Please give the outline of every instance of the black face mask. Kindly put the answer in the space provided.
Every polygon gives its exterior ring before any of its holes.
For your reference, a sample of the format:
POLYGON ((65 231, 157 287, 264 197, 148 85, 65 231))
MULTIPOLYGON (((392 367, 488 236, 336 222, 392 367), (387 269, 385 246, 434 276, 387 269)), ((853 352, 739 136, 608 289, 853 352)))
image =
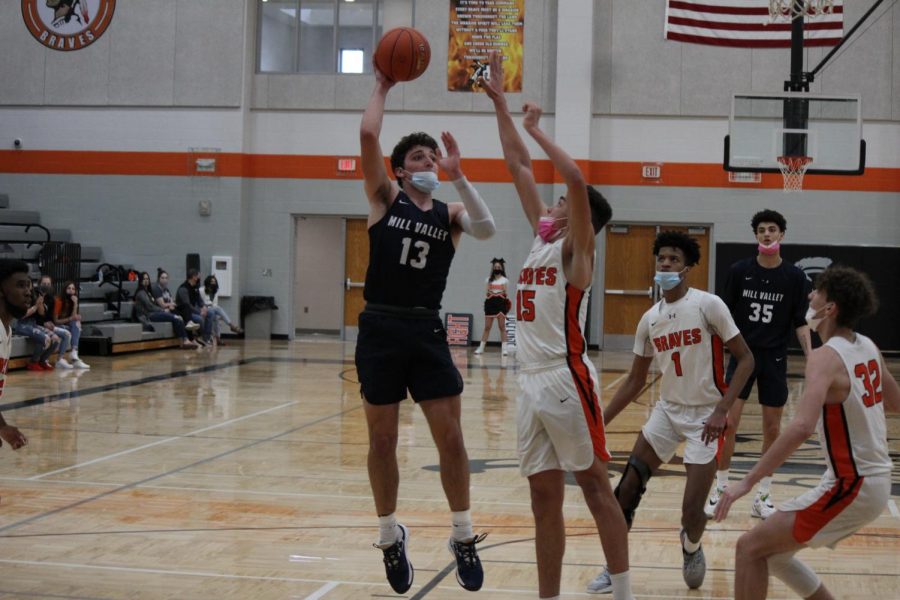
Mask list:
POLYGON ((207 293, 212 296, 213 296, 217 293, 218 289, 218 285, 212 285, 208 287, 207 293))
POLYGON ((502 274, 502 270, 500 269, 494 269, 493 272, 495 274, 502 274))
POLYGON ((39 290, 40 294, 45 295, 53 294, 52 293, 52 286, 44 284, 46 285, 40 285, 39 290))

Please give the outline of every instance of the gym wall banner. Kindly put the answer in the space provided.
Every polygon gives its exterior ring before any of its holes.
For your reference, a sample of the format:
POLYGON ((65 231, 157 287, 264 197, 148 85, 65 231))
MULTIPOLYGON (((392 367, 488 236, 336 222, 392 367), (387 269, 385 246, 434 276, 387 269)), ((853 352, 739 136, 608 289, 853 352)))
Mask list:
POLYGON ((85 48, 100 38, 110 25, 116 5, 116 0, 21 0, 22 15, 27 29, 37 41, 48 48, 60 51, 75 51, 85 48))
POLYGON ((469 346, 471 339, 471 332, 473 321, 473 315, 470 313, 451 313, 445 313, 445 329, 447 333, 447 342, 449 346, 469 346))
MULTIPOLYGON (((873 282, 880 301, 879 311, 873 316, 863 319, 857 328, 859 332, 871 338, 882 351, 891 352, 900 351, 900 322, 894 310, 895 300, 900 294, 900 248, 894 247, 818 245, 796 244, 784 244, 781 248, 781 256, 804 271, 811 283, 815 283, 815 277, 832 264, 852 267, 867 274, 873 282)), ((722 293, 729 268, 734 262, 757 254, 757 246, 753 244, 719 243, 716 247, 716 293, 722 293)), ((792 336, 791 348, 800 349, 796 339, 792 336)), ((819 344, 817 336, 813 334, 814 346, 819 344)))
POLYGON ((450 5, 448 61, 448 91, 474 92, 480 90, 479 78, 490 71, 487 62, 490 50, 496 50, 503 55, 504 87, 505 92, 522 92, 525 0, 451 0, 450 5))

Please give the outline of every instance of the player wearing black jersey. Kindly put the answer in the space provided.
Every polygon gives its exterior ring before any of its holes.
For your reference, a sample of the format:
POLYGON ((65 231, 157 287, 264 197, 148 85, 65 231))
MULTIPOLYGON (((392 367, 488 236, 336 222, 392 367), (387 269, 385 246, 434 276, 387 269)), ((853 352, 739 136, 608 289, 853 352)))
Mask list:
MULTIPOLYGON (((766 452, 779 435, 782 412, 788 396, 786 376, 787 346, 793 329, 806 356, 810 349, 810 333, 804 317, 808 304, 809 282, 802 270, 780 258, 780 245, 786 231, 786 221, 780 213, 767 209, 754 214, 751 224, 758 243, 758 256, 738 261, 730 267, 722 297, 731 312, 755 359, 755 370, 729 412, 729 428, 726 432, 718 463, 717 482, 707 503, 706 512, 712 517, 720 495, 727 485, 731 460, 743 408, 755 380, 763 418, 763 438, 762 453, 766 452)), ((751 508, 751 516, 764 519, 775 511, 770 495, 771 472, 761 480, 751 508)), ((736 361, 732 357, 725 379, 730 383, 736 361)))
POLYGON ((396 593, 404 593, 412 586, 414 570, 407 555, 409 532, 395 517, 400 473, 397 458, 399 404, 409 392, 426 417, 439 454, 442 485, 452 512, 452 529, 448 545, 457 562, 457 581, 469 591, 481 589, 484 574, 475 547, 485 536, 473 534, 470 512, 468 460, 460 424, 462 379, 452 361, 438 312, 455 248, 463 232, 483 240, 494 233, 493 217, 473 187, 467 182, 460 167, 460 151, 453 136, 443 131, 441 138, 447 154, 442 153, 434 139, 421 131, 404 137, 393 150, 390 163, 395 182, 386 171, 379 139, 387 94, 394 84, 376 69, 376 84, 362 119, 360 132, 362 169, 369 206, 368 225, 370 256, 364 293, 367 308, 360 314, 356 358, 369 434, 368 471, 380 527, 378 546, 383 552, 387 579, 396 593), (439 168, 451 179, 463 202, 446 204, 433 198, 439 168))

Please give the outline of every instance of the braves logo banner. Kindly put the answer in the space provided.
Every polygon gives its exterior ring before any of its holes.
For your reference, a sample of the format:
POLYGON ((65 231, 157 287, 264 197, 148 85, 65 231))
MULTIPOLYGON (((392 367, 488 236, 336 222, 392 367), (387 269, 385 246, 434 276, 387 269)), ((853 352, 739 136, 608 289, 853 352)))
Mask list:
POLYGON ((525 0, 451 0, 448 57, 448 91, 480 91, 480 77, 489 75, 488 55, 491 50, 499 51, 504 61, 504 91, 509 92, 522 92, 522 77, 525 0))
POLYGON ((27 28, 36 40, 46 47, 60 51, 70 51, 79 50, 88 46, 100 38, 110 25, 116 5, 116 0, 22 0, 21 4, 23 18, 27 28))

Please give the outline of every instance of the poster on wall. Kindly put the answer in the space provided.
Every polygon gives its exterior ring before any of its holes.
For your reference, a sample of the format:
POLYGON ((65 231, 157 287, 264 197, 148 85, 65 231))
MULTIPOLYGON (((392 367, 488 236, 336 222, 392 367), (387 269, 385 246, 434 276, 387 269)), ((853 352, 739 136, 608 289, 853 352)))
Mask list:
POLYGON ((471 341, 471 332, 473 321, 473 315, 470 313, 448 313, 445 313, 445 329, 447 333, 447 342, 449 346, 468 346, 471 341))
POLYGON ((448 91, 472 92, 480 90, 480 77, 489 75, 488 58, 490 50, 496 50, 503 55, 504 87, 505 92, 521 92, 523 72, 525 0, 451 0, 448 57, 448 91))
POLYGON ((90 45, 102 36, 110 25, 116 6, 116 0, 21 0, 22 17, 28 30, 37 41, 46 47, 60 51, 77 51, 90 45))
MULTIPOLYGON (((891 352, 900 351, 900 327, 893 312, 894 299, 900 295, 900 248, 893 247, 786 244, 781 247, 781 255, 785 260, 794 264, 805 273, 810 282, 814 284, 816 276, 832 264, 852 267, 866 273, 873 282, 880 301, 880 309, 875 315, 862 320, 857 328, 859 332, 871 338, 882 351, 891 352)), ((757 254, 756 244, 720 243, 716 245, 716 293, 722 292, 730 265, 741 259, 757 254)), ((792 336, 791 348, 800 349, 796 339, 792 336)), ((817 336, 813 335, 814 343, 818 343, 817 336)))

